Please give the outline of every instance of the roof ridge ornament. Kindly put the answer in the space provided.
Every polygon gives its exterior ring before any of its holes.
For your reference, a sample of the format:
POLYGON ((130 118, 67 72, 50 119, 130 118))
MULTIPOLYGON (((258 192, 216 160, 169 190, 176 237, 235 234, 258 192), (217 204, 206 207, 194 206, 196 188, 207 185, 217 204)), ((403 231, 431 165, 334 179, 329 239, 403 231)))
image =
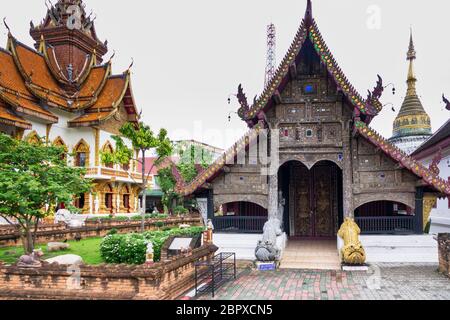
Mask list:
POLYGON ((313 20, 312 2, 311 0, 307 0, 307 7, 305 13, 305 17, 304 19, 306 23, 308 26, 312 24, 313 20))

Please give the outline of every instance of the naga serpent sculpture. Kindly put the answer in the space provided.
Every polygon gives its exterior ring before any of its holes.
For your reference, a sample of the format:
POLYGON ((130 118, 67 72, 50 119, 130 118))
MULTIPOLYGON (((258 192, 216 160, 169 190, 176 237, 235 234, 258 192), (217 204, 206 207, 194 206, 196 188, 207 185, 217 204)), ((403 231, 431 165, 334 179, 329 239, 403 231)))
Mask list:
POLYGON ((344 246, 341 250, 342 259, 344 263, 352 265, 360 265, 364 264, 366 260, 366 256, 365 251, 359 238, 361 230, 352 218, 346 218, 339 231, 338 236, 344 240, 344 246))

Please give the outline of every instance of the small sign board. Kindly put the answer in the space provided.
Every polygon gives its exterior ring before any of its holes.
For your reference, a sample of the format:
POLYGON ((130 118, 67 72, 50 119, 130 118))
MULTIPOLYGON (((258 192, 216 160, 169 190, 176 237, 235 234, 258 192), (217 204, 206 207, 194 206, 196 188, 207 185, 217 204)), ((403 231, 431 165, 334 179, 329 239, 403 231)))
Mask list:
POLYGON ((170 245, 169 250, 175 250, 177 251, 183 249, 181 248, 187 249, 185 248, 190 248, 193 238, 174 238, 171 244, 170 245))
POLYGON ((257 262, 256 264, 258 271, 275 271, 276 269, 276 262, 257 262))

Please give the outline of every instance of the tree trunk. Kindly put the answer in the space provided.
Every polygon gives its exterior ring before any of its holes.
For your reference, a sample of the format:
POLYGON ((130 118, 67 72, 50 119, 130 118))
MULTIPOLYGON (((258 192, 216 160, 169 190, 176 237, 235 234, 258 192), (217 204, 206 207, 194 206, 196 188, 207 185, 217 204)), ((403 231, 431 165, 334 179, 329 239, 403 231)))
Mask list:
POLYGON ((32 233, 31 228, 28 224, 21 232, 22 243, 23 245, 24 251, 26 255, 32 254, 34 249, 33 240, 33 231, 32 233))

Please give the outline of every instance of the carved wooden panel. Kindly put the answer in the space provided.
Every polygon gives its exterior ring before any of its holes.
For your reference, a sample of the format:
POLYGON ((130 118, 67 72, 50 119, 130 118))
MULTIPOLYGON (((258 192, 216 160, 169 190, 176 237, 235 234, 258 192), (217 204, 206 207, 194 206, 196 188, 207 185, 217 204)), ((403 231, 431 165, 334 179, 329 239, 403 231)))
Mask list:
POLYGON ((320 166, 318 167, 314 167, 313 176, 314 185, 313 189, 314 194, 313 198, 314 226, 314 237, 332 237, 334 233, 333 197, 334 175, 330 166, 320 166))
POLYGON ((313 119, 318 120, 326 120, 334 118, 336 112, 335 108, 335 104, 327 103, 324 103, 320 104, 314 104, 312 108, 312 115, 313 119))
POLYGON ((292 168, 292 176, 291 185, 293 192, 293 197, 292 197, 294 205, 293 209, 294 213, 295 232, 295 236, 304 237, 308 237, 312 236, 311 212, 310 203, 310 173, 308 169, 303 166, 299 165, 292 168))

